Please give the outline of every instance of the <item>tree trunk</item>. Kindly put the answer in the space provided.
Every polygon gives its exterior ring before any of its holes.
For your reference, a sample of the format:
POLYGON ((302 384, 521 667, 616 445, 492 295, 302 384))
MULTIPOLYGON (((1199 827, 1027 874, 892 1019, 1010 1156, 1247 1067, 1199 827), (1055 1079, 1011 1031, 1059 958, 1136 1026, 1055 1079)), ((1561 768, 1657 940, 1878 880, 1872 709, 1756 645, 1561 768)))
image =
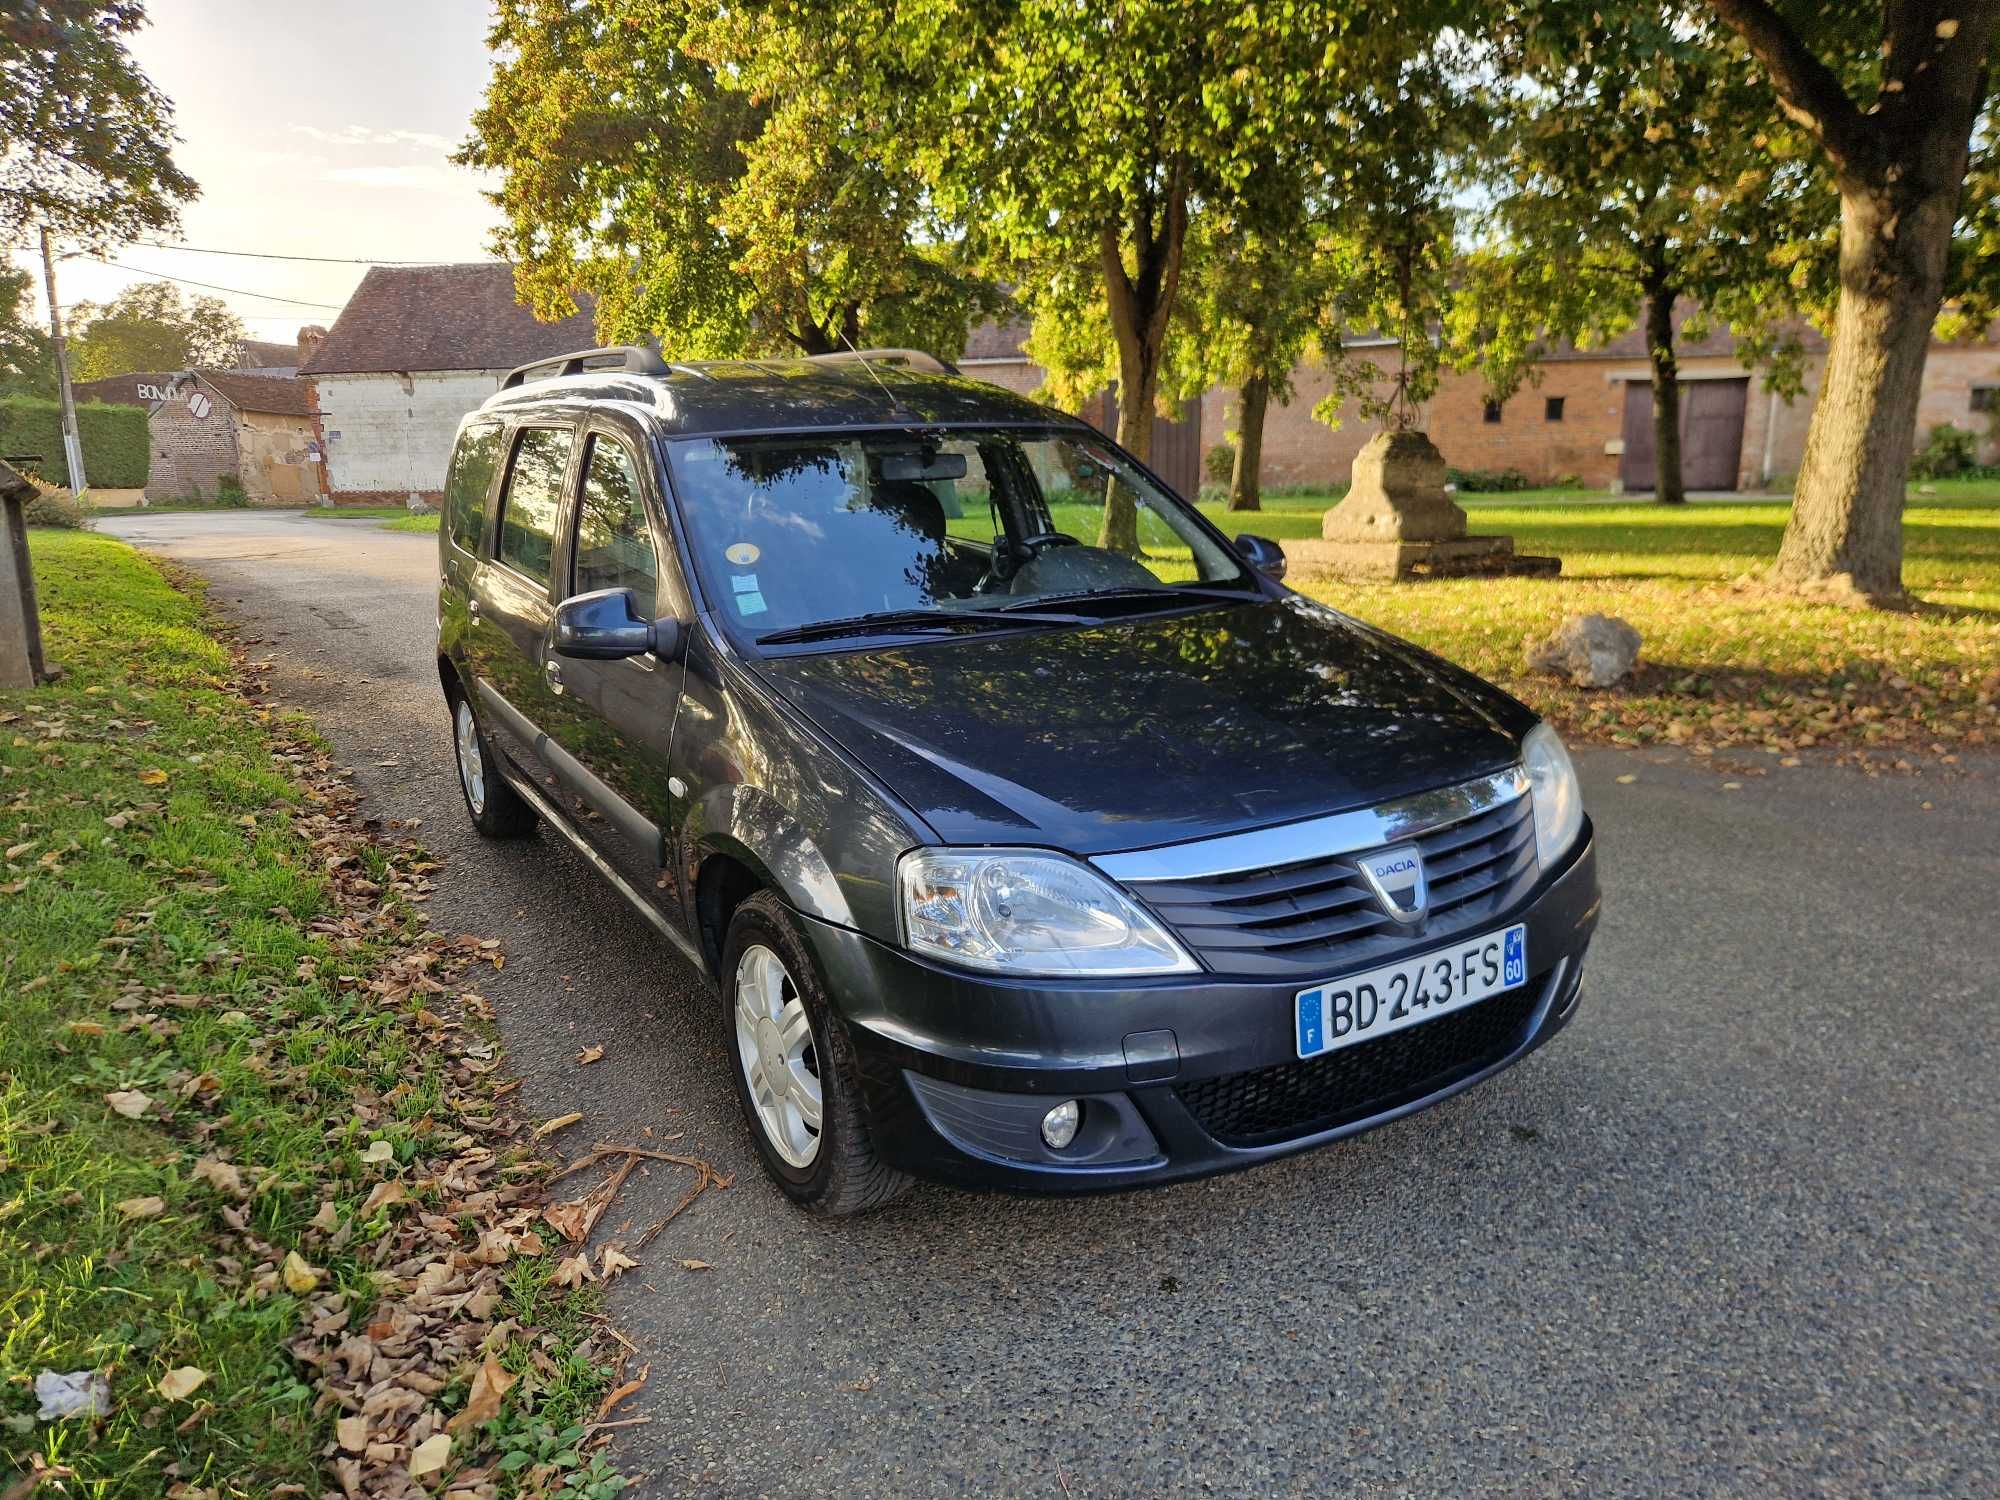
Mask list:
POLYGON ((1655 498, 1658 503, 1679 505, 1686 503, 1680 435, 1680 397, 1673 321, 1674 289, 1660 278, 1653 278, 1647 286, 1646 339, 1651 375, 1652 411, 1655 439, 1655 498))
POLYGON ((1841 287, 1823 380, 1812 414, 1790 518, 1771 577, 1788 588, 1857 602, 1892 604, 1902 601, 1902 512, 1925 360, 1940 301, 1959 193, 1956 180, 1949 189, 1899 203, 1891 193, 1843 189, 1840 258, 1841 287))
POLYGON ((1270 390, 1269 377, 1260 374, 1246 381, 1239 391, 1238 434, 1227 507, 1231 511, 1261 511, 1261 469, 1264 429, 1270 390))
MULTIPOLYGON (((1104 225, 1100 231, 1100 256, 1110 322, 1119 354, 1117 442, 1141 461, 1149 461, 1162 357, 1177 295, 1187 223, 1185 164, 1171 164, 1162 202, 1136 204, 1129 225, 1104 225), (1127 272, 1125 262, 1124 237, 1131 234, 1137 274, 1127 272)), ((1135 557, 1140 555, 1135 496, 1115 481, 1107 486, 1104 516, 1097 546, 1135 557)))

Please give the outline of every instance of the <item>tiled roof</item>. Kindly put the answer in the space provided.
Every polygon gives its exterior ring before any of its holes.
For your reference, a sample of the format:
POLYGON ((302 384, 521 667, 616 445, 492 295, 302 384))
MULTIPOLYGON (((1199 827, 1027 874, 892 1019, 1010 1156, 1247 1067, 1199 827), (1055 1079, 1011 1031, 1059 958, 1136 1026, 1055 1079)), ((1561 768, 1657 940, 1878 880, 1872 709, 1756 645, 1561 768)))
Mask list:
POLYGON ((524 363, 595 345, 591 297, 581 295, 582 310, 558 323, 542 323, 515 298, 512 266, 501 262, 417 267, 371 267, 328 334, 300 370, 306 376, 347 373, 509 369, 524 363))
POLYGON ((296 377, 275 377, 229 372, 200 371, 198 378, 240 410, 276 415, 309 416, 313 413, 310 382, 296 377))
POLYGON ((138 395, 137 387, 142 384, 156 388, 163 388, 180 378, 182 371, 136 372, 74 384, 73 389, 77 401, 151 406, 152 399, 138 395))
MULTIPOLYGON (((263 376, 231 372, 193 371, 205 385, 239 410, 279 415, 310 416, 314 410, 309 382, 292 376, 263 376)), ((155 398, 139 395, 138 386, 163 391, 185 377, 189 371, 137 372, 75 385, 77 400, 151 406, 155 398)))
POLYGON ((962 357, 966 361, 996 359, 1021 360, 1026 358, 1022 347, 1029 330, 1028 321, 1018 317, 1007 317, 1000 319, 984 321, 972 327, 962 357))
POLYGON ((253 340, 245 339, 239 346, 237 361, 232 368, 236 370, 251 370, 274 367, 295 370, 299 362, 299 350, 296 343, 253 340))

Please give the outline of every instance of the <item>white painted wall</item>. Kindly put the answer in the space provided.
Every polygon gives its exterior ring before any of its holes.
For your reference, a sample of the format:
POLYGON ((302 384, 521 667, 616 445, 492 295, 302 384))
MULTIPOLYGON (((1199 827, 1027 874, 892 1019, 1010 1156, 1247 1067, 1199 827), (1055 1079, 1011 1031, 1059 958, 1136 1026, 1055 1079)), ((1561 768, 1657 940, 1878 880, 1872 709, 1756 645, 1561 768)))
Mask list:
POLYGON ((314 376, 323 428, 326 434, 330 486, 337 498, 342 492, 435 493, 442 489, 452 443, 460 419, 496 390, 506 370, 327 375, 314 376))

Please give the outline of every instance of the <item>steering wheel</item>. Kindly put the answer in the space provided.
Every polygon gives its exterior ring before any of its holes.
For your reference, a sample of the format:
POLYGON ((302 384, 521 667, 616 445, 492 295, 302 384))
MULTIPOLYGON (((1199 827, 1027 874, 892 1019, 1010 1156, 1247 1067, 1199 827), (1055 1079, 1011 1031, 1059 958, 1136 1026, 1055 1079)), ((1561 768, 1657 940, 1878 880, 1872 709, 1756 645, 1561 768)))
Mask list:
POLYGON ((1043 550, 1054 547, 1082 545, 1077 537, 1060 532, 1043 532, 1024 537, 1014 544, 1017 551, 1024 555, 1022 561, 1027 561, 1043 550))
POLYGON ((1054 548, 1082 545, 1079 539, 1066 533, 1045 532, 1010 541, 996 537, 987 574, 974 589, 980 594, 1004 592, 1018 572, 1042 552, 1054 548))

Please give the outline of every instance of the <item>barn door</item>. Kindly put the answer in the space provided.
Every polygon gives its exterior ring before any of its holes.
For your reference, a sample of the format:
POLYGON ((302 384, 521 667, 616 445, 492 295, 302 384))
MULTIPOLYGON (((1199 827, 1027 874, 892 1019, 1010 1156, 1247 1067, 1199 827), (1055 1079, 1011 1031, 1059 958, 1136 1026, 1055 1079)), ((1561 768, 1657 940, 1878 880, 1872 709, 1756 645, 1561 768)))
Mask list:
MULTIPOLYGON (((1180 495, 1192 501, 1198 495, 1201 479, 1201 402, 1192 398, 1182 403, 1177 417, 1170 419, 1154 418, 1149 467, 1180 495)), ((1086 419, 1108 435, 1115 437, 1118 420, 1117 390, 1113 387, 1091 402, 1084 413, 1086 419)))
MULTIPOLYGON (((1688 490, 1732 490, 1737 488, 1749 378, 1690 381, 1680 383, 1680 430, 1684 487, 1688 490)), ((1656 458, 1650 382, 1627 381, 1622 434, 1624 447, 1620 478, 1626 491, 1651 491, 1657 487, 1656 458)))
POLYGON ((1704 381, 1683 385, 1681 418, 1684 478, 1688 490, 1733 490, 1737 487, 1747 401, 1748 378, 1704 381))

